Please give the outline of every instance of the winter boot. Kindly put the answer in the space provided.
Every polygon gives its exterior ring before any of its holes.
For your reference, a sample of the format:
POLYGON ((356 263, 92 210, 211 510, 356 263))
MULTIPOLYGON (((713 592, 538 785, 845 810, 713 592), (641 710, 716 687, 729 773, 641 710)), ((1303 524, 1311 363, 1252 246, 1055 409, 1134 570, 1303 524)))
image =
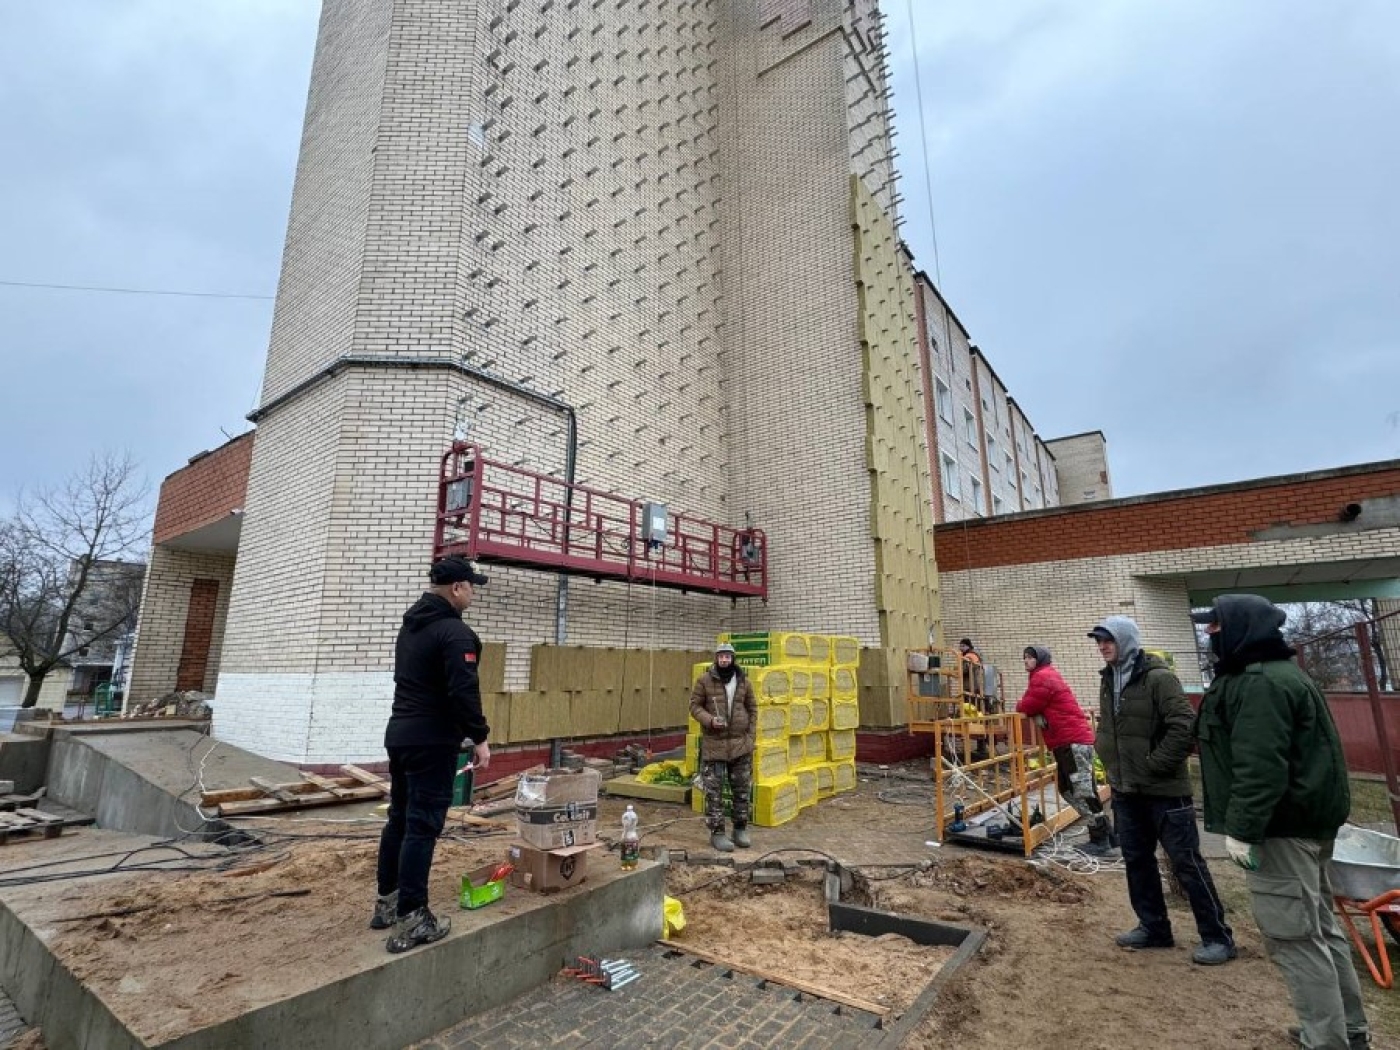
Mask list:
POLYGON ((1081 847, 1081 851, 1088 856, 1096 858, 1108 858, 1116 855, 1116 850, 1111 838, 1111 832, 1107 817, 1097 816, 1089 826, 1089 842, 1081 847))
MULTIPOLYGON (((1347 1032, 1348 1046, 1349 1050, 1365 1050, 1372 1045, 1370 1033, 1367 1029, 1355 1030, 1349 1028, 1347 1032)), ((1302 1047, 1302 1029, 1298 1026, 1290 1026, 1287 1031, 1291 1045, 1302 1047)))
POLYGON ((1139 949, 1170 948, 1174 947, 1174 939, 1170 934, 1162 935, 1155 935, 1140 926, 1134 929, 1115 936, 1115 943, 1120 947, 1128 949, 1139 949))
POLYGON ((398 919, 396 933, 386 941, 386 949, 391 953, 402 953, 419 945, 432 943, 445 937, 450 931, 451 926, 450 919, 438 920, 425 905, 398 919))
POLYGON ((733 830, 733 834, 732 838, 734 846, 741 849, 747 849, 751 847, 751 840, 747 826, 740 826, 736 825, 733 830))
POLYGON ((726 853, 733 852, 735 847, 733 842, 725 835, 722 826, 721 828, 713 830, 710 839, 711 848, 719 852, 726 853))
POLYGON ((398 890, 389 894, 377 896, 373 916, 370 922, 370 928, 376 930, 388 929, 394 925, 397 919, 398 890))
POLYGON ((1237 958, 1237 950, 1233 943, 1219 942, 1201 943, 1193 953, 1192 960, 1195 964, 1209 966, 1223 964, 1237 958))

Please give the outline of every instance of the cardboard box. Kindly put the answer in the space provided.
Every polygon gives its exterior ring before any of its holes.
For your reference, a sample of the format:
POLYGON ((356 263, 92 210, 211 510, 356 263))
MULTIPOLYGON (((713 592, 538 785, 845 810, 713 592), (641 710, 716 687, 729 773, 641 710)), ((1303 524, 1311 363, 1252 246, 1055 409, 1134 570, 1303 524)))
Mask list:
POLYGON ((518 834, 525 843, 540 850, 558 850, 591 844, 597 841, 598 798, 601 777, 597 770, 585 768, 577 771, 549 770, 530 771, 521 775, 517 786, 516 811, 518 834))
POLYGON ((537 893, 550 893, 585 882, 588 852, 600 846, 596 843, 553 850, 537 849, 524 842, 514 842, 509 847, 509 858, 514 867, 510 877, 511 885, 537 893))
POLYGON ((504 895, 505 878, 492 880, 491 875, 502 866, 496 862, 475 869, 462 877, 459 898, 459 906, 463 909, 475 910, 499 899, 504 895))

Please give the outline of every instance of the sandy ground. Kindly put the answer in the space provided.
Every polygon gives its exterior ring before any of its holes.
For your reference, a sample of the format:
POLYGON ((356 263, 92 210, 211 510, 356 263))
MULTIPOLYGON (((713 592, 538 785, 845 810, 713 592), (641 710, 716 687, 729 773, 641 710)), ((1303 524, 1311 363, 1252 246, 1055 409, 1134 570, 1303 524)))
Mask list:
MULTIPOLYGON (((1284 1048, 1292 1014, 1282 982, 1266 958, 1247 909, 1242 873, 1220 859, 1211 863, 1241 945, 1237 962, 1206 969, 1189 962, 1195 933, 1185 903, 1173 903, 1178 947, 1169 951, 1125 952, 1112 944, 1112 934, 1133 926, 1121 872, 1075 875, 1035 869, 1015 856, 924 848, 930 814, 918 806, 882 804, 875 785, 824 804, 783 829, 755 829, 755 854, 806 838, 811 848, 844 853, 858 843, 867 860, 854 901, 908 915, 984 927, 991 934, 982 952, 945 987, 934 1010, 907 1044, 911 1047, 1116 1049, 1137 1042, 1160 1048, 1284 1048), (917 871, 904 857, 918 857, 933 866, 917 871), (899 864, 876 867, 882 850, 899 864)), ((245 874, 150 873, 82 885, 60 882, 42 886, 44 921, 58 955, 125 1017, 143 1017, 139 1034, 154 1042, 319 984, 328 960, 347 959, 365 965, 391 964, 379 936, 365 929, 372 898, 376 832, 363 826, 325 830, 359 837, 285 842, 273 852, 237 862, 247 867, 278 856, 278 864, 245 874)), ((704 825, 679 807, 643 803, 643 823, 657 827, 644 842, 688 849, 697 863, 676 865, 668 880, 686 904, 688 942, 738 963, 779 971, 903 1009, 925 986, 948 953, 896 939, 827 935, 816 873, 775 891, 753 886, 743 875, 710 881, 731 870, 703 862, 704 825)), ((431 890, 435 907, 463 917, 454 907, 460 872, 503 857, 509 835, 441 842, 431 890)), ((1400 1050, 1400 991, 1382 992, 1362 973, 1378 1049, 1400 1050)), ((605 799, 602 826, 610 827, 623 802, 605 799)), ((492 910, 512 909, 519 895, 509 895, 492 910)), ((594 862, 616 863, 605 851, 594 862)))
POLYGON ((681 864, 667 873, 667 892, 684 902, 688 924, 675 941, 704 949, 740 969, 748 967, 852 995, 892 1009, 894 1016, 909 1006, 954 949, 923 946, 895 933, 873 938, 855 934, 829 932, 823 885, 824 874, 806 869, 777 886, 757 886, 731 868, 681 864))
MULTIPOLYGON (((108 892, 61 890, 53 911, 68 920, 54 924, 53 950, 79 978, 88 983, 147 1041, 155 1042, 239 1015, 250 1008, 324 984, 327 962, 342 957, 387 961, 382 945, 384 935, 366 929, 373 902, 377 841, 372 835, 361 839, 307 841, 248 858, 250 870, 276 857, 281 859, 265 870, 239 873, 156 874, 124 879, 108 892)), ((461 872, 505 857, 507 837, 494 837, 478 842, 441 841, 432 873, 431 896, 438 914, 467 916, 455 906, 461 872)), ((511 894, 494 907, 498 916, 513 905, 511 894)))

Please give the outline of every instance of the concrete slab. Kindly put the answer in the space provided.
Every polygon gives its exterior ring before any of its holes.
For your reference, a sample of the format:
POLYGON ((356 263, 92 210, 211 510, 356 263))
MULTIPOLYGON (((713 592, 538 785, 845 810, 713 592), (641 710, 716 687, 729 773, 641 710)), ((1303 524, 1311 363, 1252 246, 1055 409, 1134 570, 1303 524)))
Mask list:
POLYGON ((227 830, 228 824, 202 819, 193 807, 199 801, 201 784, 207 790, 247 787, 250 776, 267 777, 280 782, 300 779, 297 768, 226 745, 186 724, 147 723, 95 723, 87 726, 55 727, 50 731, 49 794, 54 800, 92 814, 100 827, 134 833, 171 837, 217 833, 227 830))
POLYGON ((14 791, 23 794, 30 793, 45 783, 49 754, 49 742, 47 738, 6 732, 0 734, 0 780, 14 781, 14 791))
MULTIPOLYGON (((42 1028, 49 1047, 162 1047, 197 1050, 243 1046, 295 1046, 309 1050, 342 1050, 347 1046, 395 1050, 542 985, 570 959, 587 952, 617 953, 649 944, 661 934, 662 868, 646 862, 628 872, 601 863, 583 886, 548 897, 515 891, 498 904, 473 912, 455 911, 453 932, 441 942, 395 957, 384 952, 382 935, 365 929, 350 948, 320 960, 314 980, 294 961, 284 973, 260 972, 239 982, 248 1009, 172 1038, 142 1036, 160 1029, 151 1017, 133 1013, 130 1001, 113 992, 105 995, 81 981, 49 948, 68 920, 90 909, 93 897, 119 892, 140 897, 150 875, 92 873, 55 882, 20 884, 27 873, 64 874, 95 868, 130 849, 170 850, 172 865, 189 862, 149 836, 81 830, 63 839, 6 847, 7 874, 0 877, 0 981, 25 1019, 42 1028)), ((327 908, 327 923, 344 921, 343 911, 327 908)), ((217 846, 192 844, 194 851, 221 852, 217 846)))

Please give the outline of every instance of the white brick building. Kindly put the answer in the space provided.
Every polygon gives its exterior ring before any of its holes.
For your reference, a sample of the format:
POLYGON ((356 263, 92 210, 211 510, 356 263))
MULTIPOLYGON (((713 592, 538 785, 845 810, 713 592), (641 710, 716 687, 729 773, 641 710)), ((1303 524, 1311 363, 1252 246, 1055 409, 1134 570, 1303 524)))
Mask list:
MULTIPOLYGON (((854 634, 890 667, 939 620, 928 511, 931 495, 910 273, 898 248, 888 92, 876 0, 616 0, 574 3, 437 0, 325 0, 217 681, 216 733, 274 757, 313 763, 377 758, 389 702, 392 640, 402 611, 421 588, 431 549, 437 461, 455 434, 467 433, 498 460, 562 477, 565 427, 557 412, 481 378, 485 374, 569 404, 578 415, 578 482, 630 497, 655 499, 716 522, 765 528, 770 548, 768 605, 577 581, 568 593, 568 643, 704 649, 729 626, 854 634)), ((505 688, 526 688, 533 644, 556 642, 557 581, 545 573, 495 568, 470 617, 485 638, 505 643, 505 688)), ((866 709, 878 725, 896 718, 899 690, 883 672, 866 709)))

